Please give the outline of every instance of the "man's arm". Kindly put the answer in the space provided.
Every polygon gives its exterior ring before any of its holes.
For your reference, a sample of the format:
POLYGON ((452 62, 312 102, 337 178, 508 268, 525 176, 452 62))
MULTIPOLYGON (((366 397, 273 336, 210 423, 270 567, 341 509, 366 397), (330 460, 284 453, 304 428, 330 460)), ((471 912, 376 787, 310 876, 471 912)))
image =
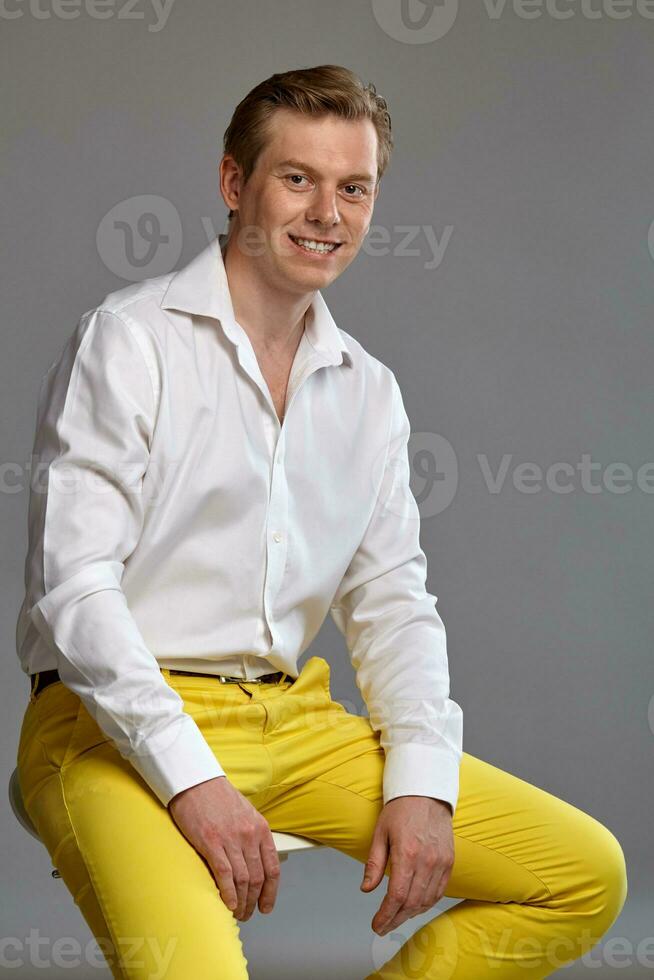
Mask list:
POLYGON ((134 620, 121 587, 124 564, 141 537, 145 507, 143 489, 156 413, 153 383, 133 326, 114 314, 98 308, 83 315, 66 346, 43 379, 39 397, 33 464, 39 467, 39 479, 31 489, 29 515, 30 618, 56 657, 61 681, 79 696, 90 714, 165 805, 180 791, 225 773, 192 717, 183 710, 183 700, 165 681, 134 620))
POLYGON ((417 504, 410 488, 410 472, 407 449, 410 427, 398 384, 393 375, 392 418, 386 460, 373 514, 360 544, 338 588, 331 609, 332 618, 344 636, 356 674, 356 682, 369 711, 372 728, 378 731, 386 755, 383 782, 384 805, 396 797, 410 795, 431 797, 450 805, 453 816, 458 798, 460 760, 462 753, 462 709, 450 697, 445 627, 435 607, 437 598, 426 591, 426 557, 419 544, 420 520, 417 504))

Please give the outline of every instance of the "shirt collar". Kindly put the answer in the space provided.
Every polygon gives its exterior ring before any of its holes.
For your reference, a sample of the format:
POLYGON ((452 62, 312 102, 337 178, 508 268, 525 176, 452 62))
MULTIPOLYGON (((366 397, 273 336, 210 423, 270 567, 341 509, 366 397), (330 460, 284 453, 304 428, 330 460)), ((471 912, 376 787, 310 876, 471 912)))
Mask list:
MULTIPOLYGON (((227 239, 227 234, 219 234, 184 267, 173 274, 161 301, 161 309, 173 309, 192 314, 218 319, 227 337, 237 346, 251 347, 248 335, 235 318, 222 252, 227 239)), ((351 362, 352 356, 320 292, 316 292, 307 313, 304 334, 310 344, 326 363, 337 365, 342 363, 345 357, 351 362)))

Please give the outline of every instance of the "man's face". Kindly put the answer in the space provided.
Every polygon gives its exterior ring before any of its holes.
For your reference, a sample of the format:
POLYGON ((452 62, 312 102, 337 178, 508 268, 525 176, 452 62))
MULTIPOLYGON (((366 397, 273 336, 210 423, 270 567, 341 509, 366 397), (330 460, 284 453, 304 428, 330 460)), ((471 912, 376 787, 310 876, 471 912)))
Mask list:
POLYGON ((270 124, 271 135, 245 187, 238 176, 239 198, 232 234, 242 252, 257 264, 258 271, 275 286, 299 294, 326 287, 340 275, 356 256, 371 222, 377 191, 377 134, 370 120, 345 120, 332 114, 316 119, 285 109, 275 111, 270 124), (325 252, 300 245, 298 239, 336 244, 332 251, 325 252))

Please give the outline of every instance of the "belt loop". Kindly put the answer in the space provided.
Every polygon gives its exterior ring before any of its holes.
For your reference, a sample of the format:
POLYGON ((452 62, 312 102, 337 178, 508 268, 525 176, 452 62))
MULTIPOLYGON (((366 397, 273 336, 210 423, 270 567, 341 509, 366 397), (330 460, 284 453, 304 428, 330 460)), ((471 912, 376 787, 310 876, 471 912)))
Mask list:
POLYGON ((40 676, 40 672, 36 672, 30 679, 30 697, 29 699, 30 703, 34 703, 36 701, 36 697, 40 676))

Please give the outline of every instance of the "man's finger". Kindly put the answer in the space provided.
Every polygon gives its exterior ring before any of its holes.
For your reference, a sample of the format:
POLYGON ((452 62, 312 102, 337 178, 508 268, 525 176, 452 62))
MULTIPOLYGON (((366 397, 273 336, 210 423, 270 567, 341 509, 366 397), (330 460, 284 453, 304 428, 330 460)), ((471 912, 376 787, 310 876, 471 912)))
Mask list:
MULTIPOLYGON (((421 876, 415 873, 408 896, 403 908, 410 916, 416 915, 427 903, 427 895, 434 882, 432 877, 424 877, 424 872, 421 876)), ((435 880, 439 880, 438 876, 435 871, 435 880)))
POLYGON ((434 904, 439 901, 444 895, 452 873, 452 866, 448 866, 442 874, 439 883, 436 898, 434 904))
POLYGON ((236 918, 241 918, 246 904, 249 881, 249 873, 241 847, 227 847, 226 852, 232 868, 232 875, 237 898, 237 905, 233 910, 236 918))
POLYGON ((228 908, 233 911, 235 910, 238 902, 236 888, 234 883, 231 864, 223 847, 218 847, 211 856, 211 869, 218 886, 223 901, 228 908))
POLYGON ((434 893, 434 886, 440 879, 435 871, 433 878, 426 878, 417 874, 414 875, 406 901, 387 925, 385 930, 389 931, 398 926, 408 919, 422 913, 432 906, 428 898, 430 892, 434 893))
POLYGON ((259 910, 264 913, 272 911, 277 895, 281 873, 279 857, 271 835, 261 846, 261 855, 265 878, 259 900, 259 910))
POLYGON ((364 872, 364 876, 360 888, 366 891, 372 890, 377 887, 383 877, 388 859, 389 848, 387 838, 381 832, 375 831, 368 858, 365 865, 364 872))
POLYGON ((401 869, 391 869, 391 873, 387 892, 378 911, 372 921, 373 929, 385 930, 404 905, 412 883, 414 874, 414 869, 405 867, 401 869))
POLYGON ((264 871, 259 848, 257 846, 256 850, 248 851, 245 855, 249 876, 249 881, 246 898, 246 902, 243 914, 243 920, 245 921, 250 918, 258 901, 265 879, 264 871))
POLYGON ((439 875, 438 869, 436 869, 427 889, 425 897, 425 905, 430 908, 437 904, 443 894, 445 886, 445 875, 441 874, 439 875))

